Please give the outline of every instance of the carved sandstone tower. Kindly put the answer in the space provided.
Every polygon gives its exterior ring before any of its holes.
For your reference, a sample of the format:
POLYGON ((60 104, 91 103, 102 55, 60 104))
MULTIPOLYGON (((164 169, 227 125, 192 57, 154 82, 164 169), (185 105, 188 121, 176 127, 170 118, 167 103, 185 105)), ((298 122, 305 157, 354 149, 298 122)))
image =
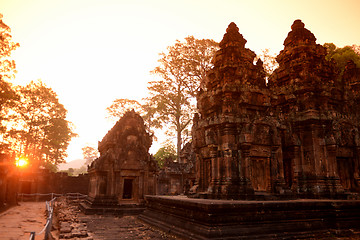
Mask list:
POLYGON ((245 47, 246 40, 242 37, 234 23, 230 24, 214 58, 214 68, 208 72, 207 77, 201 83, 201 89, 198 96, 198 106, 199 114, 194 117, 193 137, 197 160, 197 193, 205 197, 235 199, 269 195, 278 197, 333 198, 343 198, 350 194, 359 192, 359 173, 360 151, 359 125, 360 119, 360 70, 350 61, 343 74, 338 73, 334 63, 325 59, 327 53, 324 47, 316 43, 316 38, 304 25, 300 20, 295 20, 284 43, 284 48, 276 58, 280 67, 269 77, 269 83, 265 83, 264 73, 261 61, 253 64, 255 54, 245 47))
POLYGON ((276 159, 279 154, 280 137, 276 128, 277 120, 268 115, 270 106, 270 93, 266 87, 265 76, 261 60, 254 64, 255 53, 245 47, 246 41, 239 32, 235 23, 231 23, 228 27, 222 41, 220 43, 220 49, 214 57, 214 68, 207 74, 207 78, 201 82, 201 89, 198 96, 198 105, 199 115, 194 118, 193 136, 197 157, 197 166, 198 192, 212 198, 236 199, 249 197, 256 191, 273 191, 279 183, 283 182, 283 169, 276 159))
POLYGON ((269 86, 273 95, 272 104, 277 115, 281 117, 286 129, 282 133, 283 164, 285 169, 285 179, 287 184, 293 192, 303 196, 318 197, 331 197, 340 196, 346 190, 351 190, 348 181, 354 181, 354 173, 350 173, 348 168, 357 156, 356 137, 358 140, 357 128, 355 119, 351 120, 352 114, 347 107, 348 103, 342 82, 335 70, 335 64, 325 60, 326 50, 323 46, 316 44, 316 38, 304 25, 300 20, 296 20, 291 27, 292 31, 288 35, 284 42, 284 48, 277 57, 279 67, 272 75, 269 80, 269 86))
POLYGON ((136 113, 132 110, 125 113, 125 114, 104 137, 98 144, 100 155, 91 165, 88 170, 90 177, 90 188, 88 202, 87 206, 84 205, 85 212, 117 212, 127 211, 127 208, 142 207, 144 202, 144 196, 148 194, 156 194, 156 183, 157 165, 150 155, 148 151, 152 143, 152 138, 146 130, 143 120, 140 115, 136 113))

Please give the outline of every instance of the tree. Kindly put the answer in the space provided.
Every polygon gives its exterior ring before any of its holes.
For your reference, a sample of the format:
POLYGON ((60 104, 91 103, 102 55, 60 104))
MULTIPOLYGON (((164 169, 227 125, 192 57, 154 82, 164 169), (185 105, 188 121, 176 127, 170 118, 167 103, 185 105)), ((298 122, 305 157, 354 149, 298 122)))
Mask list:
POLYGON ((325 43, 324 46, 327 50, 327 54, 325 58, 330 61, 332 59, 336 62, 338 69, 341 74, 344 70, 346 65, 349 60, 353 60, 357 67, 360 67, 360 46, 355 45, 351 46, 346 46, 342 48, 338 48, 335 44, 331 43, 325 43))
POLYGON ((88 146, 83 147, 82 150, 83 154, 83 158, 86 160, 85 165, 88 165, 92 163, 99 155, 98 150, 94 147, 88 145, 88 146))
POLYGON ((2 20, 3 16, 4 15, 0 14, 0 76, 1 74, 3 80, 9 79, 13 78, 16 71, 16 68, 15 61, 11 59, 11 55, 12 51, 19 47, 19 43, 16 43, 12 41, 11 29, 2 20))
POLYGON ((152 134, 155 139, 154 130, 154 128, 158 128, 161 126, 159 121, 155 118, 153 117, 154 113, 153 108, 147 101, 144 105, 135 100, 127 99, 115 99, 110 106, 106 109, 108 113, 107 119, 108 118, 112 120, 117 120, 123 116, 127 111, 129 111, 133 110, 139 114, 143 119, 148 131, 152 134))
POLYGON ((87 173, 87 167, 84 165, 79 168, 75 169, 74 168, 73 176, 78 176, 78 175, 87 173))
POLYGON ((276 60, 276 55, 272 54, 270 54, 270 50, 269 49, 266 49, 262 50, 261 54, 256 57, 255 60, 256 62, 259 58, 262 60, 264 69, 266 74, 266 78, 268 78, 279 65, 278 64, 276 60))
POLYGON ((173 161, 177 159, 177 157, 175 147, 172 143, 168 141, 169 142, 165 142, 165 144, 158 150, 154 156, 155 161, 157 162, 160 168, 162 168, 164 164, 167 159, 171 159, 173 161))
POLYGON ((27 156, 31 161, 33 166, 41 166, 48 167, 51 165, 57 165, 65 161, 64 159, 67 155, 66 150, 72 137, 76 136, 72 130, 70 122, 66 120, 67 111, 62 104, 59 103, 56 93, 40 81, 35 83, 33 81, 24 87, 20 86, 16 89, 19 95, 19 99, 16 105, 13 109, 14 120, 7 125, 11 127, 7 138, 13 149, 19 154, 27 156))
POLYGON ((0 152, 7 149, 8 145, 4 143, 4 139, 7 128, 4 123, 5 121, 9 121, 9 113, 10 109, 14 106, 14 102, 17 98, 17 96, 11 85, 7 80, 11 79, 14 75, 15 71, 15 62, 11 58, 11 54, 18 46, 19 48, 19 43, 14 43, 12 40, 11 31, 10 27, 5 24, 2 20, 2 16, 0 13, 0 152))
POLYGON ((11 116, 9 113, 11 110, 15 105, 15 101, 18 97, 14 90, 13 90, 11 85, 7 82, 3 80, 1 74, 0 77, 0 152, 7 150, 9 146, 5 141, 6 136, 7 132, 7 122, 11 121, 11 116))
POLYGON ((143 112, 143 109, 141 104, 138 101, 129 99, 115 99, 109 107, 107 108, 106 109, 108 113, 107 119, 108 118, 113 120, 117 120, 120 118, 128 111, 134 109, 134 111, 140 114, 140 116, 143 112))
POLYGON ((66 171, 68 174, 68 176, 73 176, 75 171, 75 169, 73 168, 68 168, 68 170, 66 171))
POLYGON ((351 46, 354 51, 359 55, 360 55, 360 45, 356 45, 354 44, 351 46))
POLYGON ((207 71, 213 66, 211 62, 215 52, 218 48, 218 43, 209 39, 196 39, 192 36, 185 38, 185 42, 176 41, 175 45, 167 47, 167 52, 160 54, 161 58, 158 60, 159 64, 151 73, 155 74, 161 78, 148 83, 148 89, 151 95, 147 99, 147 104, 152 109, 153 117, 163 124, 159 127, 166 126, 171 130, 166 133, 171 136, 176 135, 177 143, 177 156, 179 157, 184 138, 188 137, 189 131, 189 127, 192 121, 192 117, 195 110, 196 102, 195 98, 200 84, 200 80, 205 77, 207 71))

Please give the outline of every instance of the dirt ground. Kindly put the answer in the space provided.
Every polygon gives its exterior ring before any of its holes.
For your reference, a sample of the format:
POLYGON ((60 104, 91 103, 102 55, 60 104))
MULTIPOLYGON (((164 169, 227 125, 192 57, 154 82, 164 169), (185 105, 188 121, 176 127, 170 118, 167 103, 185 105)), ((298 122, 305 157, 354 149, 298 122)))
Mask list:
POLYGON ((165 233, 158 230, 154 229, 138 220, 135 216, 130 216, 116 217, 112 216, 92 215, 83 215, 79 217, 80 221, 86 222, 89 233, 94 240, 104 240, 102 239, 111 240, 125 239, 138 240, 153 240, 174 239, 173 237, 165 234, 165 233))
MULTIPOLYGON (((166 239, 171 239, 173 238, 160 231, 154 229, 149 226, 142 223, 134 216, 114 217, 116 216, 89 215, 85 215, 80 213, 78 217, 80 221, 86 223, 89 234, 89 239, 97 240, 140 239, 146 240, 147 239, 155 240, 166 239)), ((46 223, 46 206, 45 202, 20 202, 19 206, 15 206, 0 213, 0 240, 29 240, 30 236, 30 232, 34 232, 39 233, 44 227, 46 223)), ((40 239, 44 239, 44 233, 35 236, 35 240, 40 239)))
MULTIPOLYGON (((46 206, 45 202, 20 202, 18 206, 15 206, 1 213, 0 214, 0 240, 29 240, 30 236, 30 232, 34 232, 39 233, 44 227, 46 223, 46 216, 45 209, 46 211, 46 206)), ((44 233, 35 236, 35 239, 44 239, 44 233)))

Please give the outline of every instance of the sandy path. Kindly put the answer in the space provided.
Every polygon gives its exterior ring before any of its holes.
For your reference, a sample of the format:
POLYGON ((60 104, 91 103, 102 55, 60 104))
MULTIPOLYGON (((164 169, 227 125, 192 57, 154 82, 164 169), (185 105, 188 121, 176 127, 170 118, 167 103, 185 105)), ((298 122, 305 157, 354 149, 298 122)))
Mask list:
MULTIPOLYGON (((38 233, 42 230, 45 225, 46 221, 46 217, 45 212, 46 206, 45 202, 19 202, 20 206, 16 206, 11 208, 0 214, 0 240, 29 240, 30 236, 30 232, 34 232, 38 233)), ((40 235, 36 235, 35 240, 40 239, 44 239, 44 233, 40 235)))

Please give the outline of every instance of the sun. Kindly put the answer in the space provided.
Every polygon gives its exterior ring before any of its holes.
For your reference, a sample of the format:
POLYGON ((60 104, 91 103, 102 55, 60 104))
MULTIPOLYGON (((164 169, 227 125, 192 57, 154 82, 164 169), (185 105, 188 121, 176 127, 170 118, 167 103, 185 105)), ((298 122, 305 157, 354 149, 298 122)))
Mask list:
POLYGON ((15 161, 16 166, 22 168, 26 167, 29 163, 28 159, 25 157, 18 157, 20 158, 16 158, 16 163, 15 161))

